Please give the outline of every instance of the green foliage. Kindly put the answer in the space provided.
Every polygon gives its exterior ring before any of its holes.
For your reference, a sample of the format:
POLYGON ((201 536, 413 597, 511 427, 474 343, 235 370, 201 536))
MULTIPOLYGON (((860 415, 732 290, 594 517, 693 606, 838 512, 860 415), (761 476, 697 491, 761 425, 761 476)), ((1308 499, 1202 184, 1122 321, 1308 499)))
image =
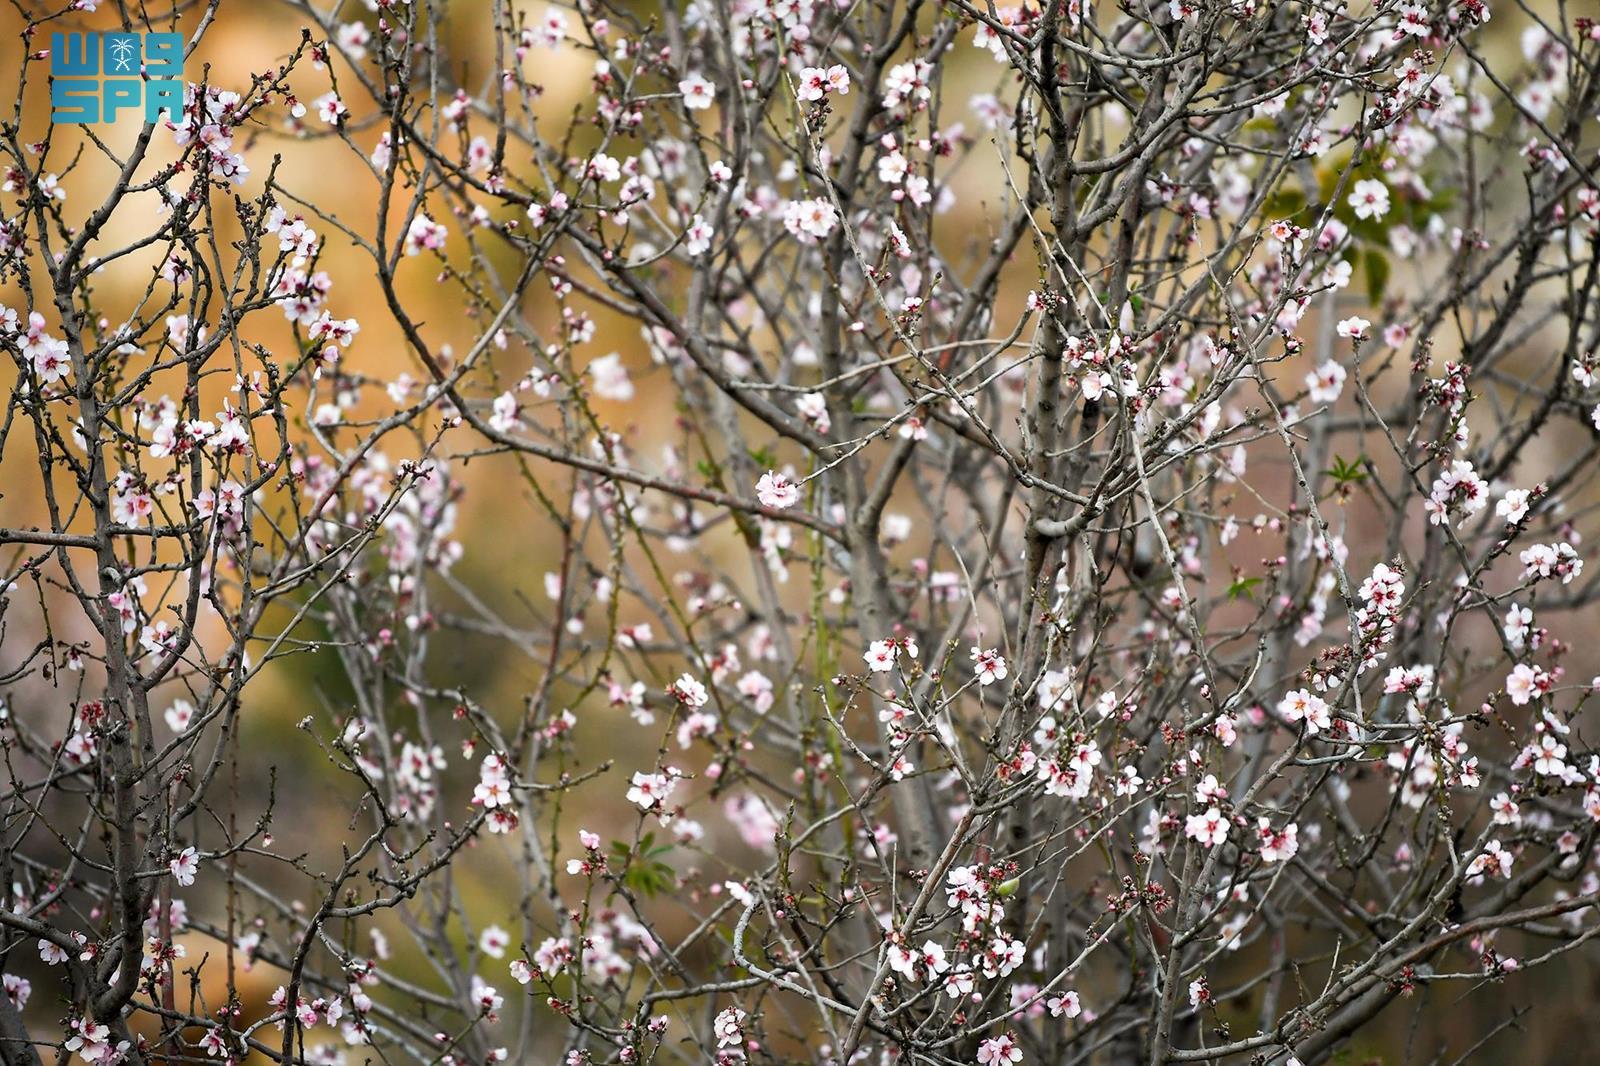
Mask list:
POLYGON ((1323 471, 1324 475, 1332 478, 1337 488, 1341 488, 1359 483, 1365 480, 1367 475, 1363 468, 1367 462, 1367 458, 1363 455, 1358 457, 1354 463, 1348 462, 1338 455, 1333 458, 1333 466, 1323 471))
POLYGON ((636 851, 623 841, 612 841, 612 865, 620 870, 619 879, 624 886, 649 898, 654 898, 673 890, 677 883, 675 869, 659 858, 672 850, 672 844, 655 845, 654 833, 648 833, 640 840, 636 851))
POLYGON ((1362 257, 1363 273, 1366 284, 1366 293, 1369 301, 1373 304, 1381 303, 1390 275, 1390 266, 1388 258, 1375 248, 1368 248, 1362 257))
POLYGON ((1232 601, 1241 599, 1249 599, 1253 601, 1253 589, 1262 583, 1263 579, 1259 577, 1248 577, 1238 576, 1231 584, 1227 592, 1227 600, 1232 601))

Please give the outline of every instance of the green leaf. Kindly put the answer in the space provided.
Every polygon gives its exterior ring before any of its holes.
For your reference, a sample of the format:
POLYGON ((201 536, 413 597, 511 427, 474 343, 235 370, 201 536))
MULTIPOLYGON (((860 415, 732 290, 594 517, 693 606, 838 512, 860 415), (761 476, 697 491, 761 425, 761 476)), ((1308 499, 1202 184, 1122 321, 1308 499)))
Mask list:
POLYGON ((1358 483, 1365 480, 1367 476, 1363 468, 1367 458, 1363 455, 1358 457, 1354 463, 1348 462, 1341 457, 1335 455, 1332 467, 1323 471, 1323 474, 1333 479, 1338 486, 1358 483))
POLYGON ((652 898, 670 891, 676 887, 676 875, 671 866, 657 861, 647 860, 638 862, 629 867, 622 878, 623 883, 631 889, 652 898))
POLYGON ((649 897, 654 897, 676 889, 677 881, 675 870, 668 864, 655 858, 673 849, 673 843, 656 844, 654 832, 643 834, 636 847, 619 839, 611 842, 612 867, 621 871, 619 878, 624 887, 649 897))
POLYGON ((1243 598, 1253 600, 1252 590, 1264 580, 1260 577, 1240 577, 1235 579, 1228 589, 1227 598, 1231 601, 1243 598))

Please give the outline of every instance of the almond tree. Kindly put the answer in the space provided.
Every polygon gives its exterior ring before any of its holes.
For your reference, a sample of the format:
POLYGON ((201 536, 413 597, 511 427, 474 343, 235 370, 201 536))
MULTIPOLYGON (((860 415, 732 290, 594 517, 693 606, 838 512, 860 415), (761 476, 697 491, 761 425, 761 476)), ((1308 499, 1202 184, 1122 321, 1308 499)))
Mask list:
POLYGON ((223 2, 94 6, 17 0, 16 102, 0 128, 0 345, 7 355, 0 611, 2 1061, 749 1063, 1321 1063, 1406 1014, 1475 1016, 1452 1043, 1403 1051, 1448 1062, 1505 1055, 1525 1010, 1551 997, 1533 970, 1594 957, 1600 755, 1585 735, 1597 578, 1583 574, 1597 491, 1600 27, 1564 6, 1438 2, 929 3, 924 0, 699 0, 686 4, 284 0, 269 8, 275 64, 249 73, 206 64, 209 34, 242 14, 223 2), (190 43, 185 113, 120 140, 46 119, 52 32, 179 29, 190 43), (497 538, 518 544, 544 599, 464 557, 497 538), (307 146, 339 150, 365 211, 339 209, 307 146), (574 63, 593 74, 576 111, 552 107, 544 84, 574 63), (299 724, 281 752, 240 739, 272 714, 299 724), (441 292, 460 315, 430 322, 417 287, 441 292), (305 661, 339 679, 313 690, 305 661))

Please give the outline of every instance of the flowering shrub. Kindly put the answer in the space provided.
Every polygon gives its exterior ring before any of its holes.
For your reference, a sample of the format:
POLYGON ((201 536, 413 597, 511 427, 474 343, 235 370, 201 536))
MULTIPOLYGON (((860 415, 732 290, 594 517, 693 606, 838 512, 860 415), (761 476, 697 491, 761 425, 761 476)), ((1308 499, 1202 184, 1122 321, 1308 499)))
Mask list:
POLYGON ((228 4, 137 5, 151 27, 183 29, 192 52, 182 120, 79 137, 31 118, 53 31, 91 17, 88 0, 49 12, 26 0, 0 210, 6 524, 0 530, 0 733, 5 755, 0 1060, 55 1061, 742 1063, 1322 1062, 1384 1030, 1386 1008, 1408 997, 1431 1014, 1482 1004, 1449 1060, 1482 1053, 1538 999, 1537 966, 1572 962, 1600 929, 1600 757, 1588 728, 1595 580, 1584 572, 1600 451, 1600 186, 1594 177, 1600 29, 1569 6, 1497 10, 1478 0, 987 4, 909 0, 451 5, 415 0, 273 5, 274 63, 252 71, 195 64, 228 4), (293 163, 305 145, 336 154, 367 210, 334 209, 328 172, 293 163), (589 90, 576 110, 550 106, 546 86, 581 68, 589 90), (507 542, 543 583, 473 553, 507 542))

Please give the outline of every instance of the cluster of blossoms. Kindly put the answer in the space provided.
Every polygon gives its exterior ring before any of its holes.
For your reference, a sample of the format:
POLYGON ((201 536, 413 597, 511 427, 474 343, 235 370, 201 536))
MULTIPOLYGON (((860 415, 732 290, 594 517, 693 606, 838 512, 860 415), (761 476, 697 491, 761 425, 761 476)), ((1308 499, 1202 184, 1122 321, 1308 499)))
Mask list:
POLYGON ((25 329, 15 309, 0 305, 0 335, 16 347, 21 358, 27 361, 41 384, 47 386, 56 384, 69 377, 72 371, 68 345, 65 341, 50 334, 47 329, 47 320, 43 314, 36 311, 28 313, 25 329))
POLYGON ((491 754, 484 759, 480 766, 480 779, 473 792, 472 803, 483 808, 486 824, 492 833, 505 833, 513 831, 518 825, 519 815, 513 808, 513 796, 508 767, 505 760, 499 756, 491 754))
POLYGON ((1562 584, 1569 584, 1582 573, 1584 561, 1572 544, 1567 542, 1561 542, 1554 544, 1536 544, 1520 552, 1520 560, 1524 567, 1523 577, 1532 582, 1555 578, 1559 578, 1562 584))
POLYGON ((825 69, 820 67, 806 67, 799 74, 796 94, 801 101, 812 102, 818 101, 831 94, 842 96, 849 94, 850 80, 848 69, 843 64, 833 64, 825 69))
MULTIPOLYGON (((251 119, 264 101, 247 102, 239 93, 215 87, 188 83, 185 88, 182 119, 176 122, 167 121, 179 149, 194 145, 203 149, 202 159, 212 173, 235 185, 244 185, 251 173, 242 153, 234 151, 236 130, 251 119)), ((175 204, 175 194, 169 192, 164 198, 166 208, 170 210, 175 204)))
POLYGON ((1465 522, 1483 511, 1489 502, 1488 486, 1475 472, 1470 461, 1455 460, 1435 479, 1425 505, 1431 524, 1446 524, 1454 516, 1459 515, 1458 522, 1465 522))

